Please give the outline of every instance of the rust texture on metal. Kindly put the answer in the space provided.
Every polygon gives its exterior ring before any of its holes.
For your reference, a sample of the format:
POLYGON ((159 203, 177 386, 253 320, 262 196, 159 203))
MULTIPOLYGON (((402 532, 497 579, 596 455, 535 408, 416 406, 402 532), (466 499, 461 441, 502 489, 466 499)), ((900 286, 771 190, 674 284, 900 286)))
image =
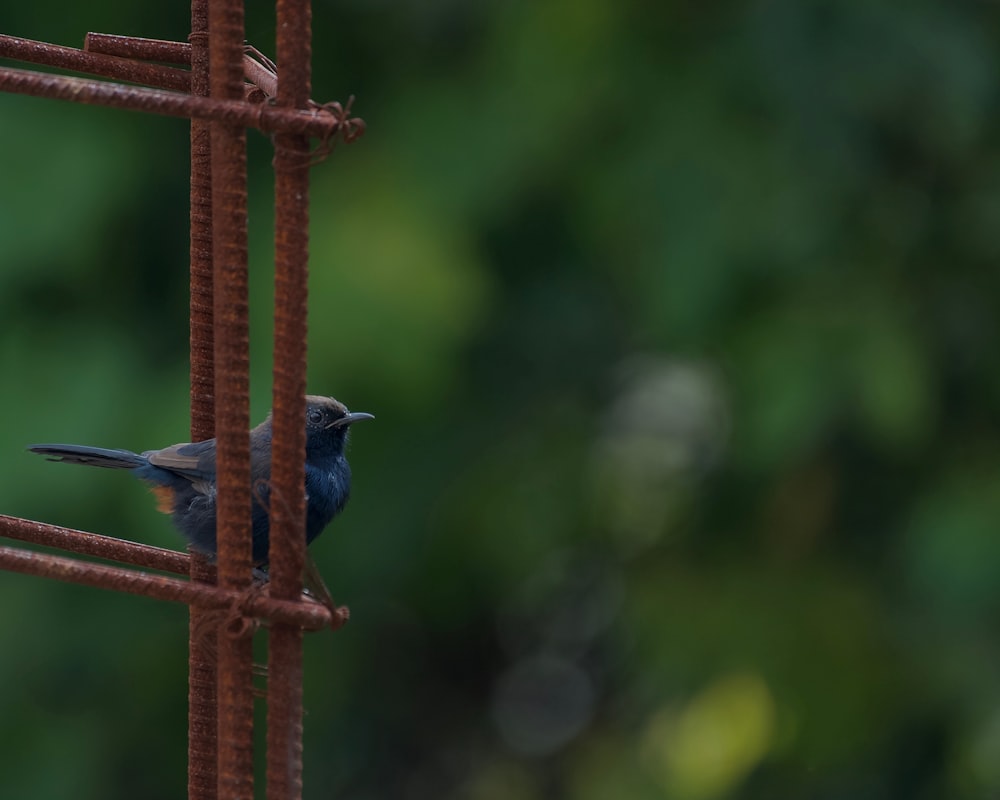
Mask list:
MULTIPOLYGON (((246 591, 250 584, 252 562, 250 530, 251 486, 249 428, 249 346, 246 166, 246 129, 234 121, 212 120, 210 133, 211 153, 213 244, 216 469, 218 578, 221 588, 246 591)), ((243 637, 218 637, 218 795, 229 800, 253 800, 253 729, 252 628, 243 637)), ((244 33, 244 12, 241 0, 213 0, 208 7, 210 98, 217 103, 226 101, 239 105, 243 94, 242 60, 244 33)))
POLYGON ((190 73, 185 70, 71 48, 0 34, 0 57, 46 65, 69 70, 168 89, 186 92, 190 89, 190 73))
MULTIPOLYGON (((264 96, 269 98, 278 96, 278 86, 277 75, 270 66, 260 62, 250 54, 246 53, 243 58, 244 74, 247 80, 260 89, 264 96)), ((290 106, 294 108, 306 108, 305 104, 298 106, 290 106)))
MULTIPOLYGON (((90 52, 149 61, 162 61, 171 63, 192 64, 192 45, 161 40, 136 38, 94 33, 87 33, 84 50, 90 52)), ((275 97, 277 93, 277 75, 272 63, 264 63, 265 59, 255 48, 247 47, 243 58, 244 78, 261 91, 265 97, 275 97)), ((202 94, 193 89, 191 94, 202 94)))
MULTIPOLYGON (((185 65, 191 63, 191 44, 155 39, 89 32, 85 36, 84 49, 89 52, 147 61, 156 61, 185 65)), ((192 31, 207 34, 207 29, 198 29, 193 23, 192 31)), ((195 15, 194 7, 202 0, 194 0, 192 7, 192 19, 195 15)))
MULTIPOLYGON (((214 437, 214 370, 211 159, 209 122, 192 118, 190 132, 191 161, 190 166, 190 422, 192 442, 214 437)), ((218 733, 217 671, 218 631, 211 628, 210 611, 191 605, 189 617, 188 732, 188 800, 215 800, 218 796, 218 733)), ((208 75, 207 0, 192 0, 190 44, 168 47, 176 43, 143 40, 131 46, 128 38, 88 33, 84 47, 108 52, 102 48, 115 46, 121 49, 109 54, 189 64, 191 69, 190 90, 193 96, 207 97, 209 92, 208 75)), ((193 582, 216 583, 215 571, 201 555, 191 552, 190 577, 193 582)))
MULTIPOLYGON (((301 594, 306 554, 304 472, 306 449, 305 416, 308 267, 309 141, 305 136, 281 132, 273 137, 275 181, 275 308, 273 410, 274 440, 272 448, 270 564, 272 596, 292 600, 301 594)), ((267 696, 267 800, 286 800, 302 798, 302 631, 276 623, 270 631, 268 674, 277 678, 269 680, 267 696)), ((283 65, 277 88, 277 105, 288 110, 306 108, 311 90, 311 12, 309 0, 277 0, 277 61, 283 65)))
POLYGON ((244 609, 247 615, 256 619, 276 621, 298 626, 306 630, 319 630, 330 626, 332 621, 331 611, 323 604, 309 600, 293 601, 274 599, 263 593, 253 593, 249 598, 246 591, 230 590, 156 574, 134 571, 75 559, 8 547, 0 547, 0 568, 13 572, 51 578, 93 587, 102 588, 174 602, 185 603, 215 610, 244 609))
POLYGON ((0 536, 128 564, 144 568, 187 575, 189 567, 189 557, 183 553, 92 533, 45 524, 0 514, 0 536))
MULTIPOLYGON (((192 442, 215 437, 215 411, 213 309, 211 140, 209 122, 192 118, 190 134, 191 145, 190 184, 190 382, 191 432, 192 442)), ((207 0, 194 0, 192 7, 192 45, 188 47, 192 71, 191 90, 195 96, 208 97, 207 0)))
POLYGON ((270 626, 267 701, 267 800, 300 800, 302 793, 302 631, 341 627, 347 615, 327 598, 320 603, 303 594, 303 573, 307 566, 304 487, 309 168, 328 154, 337 138, 351 143, 365 132, 364 121, 351 115, 351 101, 320 104, 310 99, 311 11, 308 0, 277 0, 277 66, 261 53, 243 42, 243 0, 192 0, 192 31, 187 43, 95 33, 87 33, 83 50, 0 35, 0 56, 140 85, 113 82, 0 67, 0 90, 191 119, 190 316, 191 441, 217 437, 217 566, 197 552, 187 554, 0 515, 0 536, 163 572, 189 575, 189 580, 38 552, 0 546, 0 569, 183 603, 190 606, 188 800, 252 800, 254 793, 252 636, 262 622, 270 626), (275 317, 271 515, 270 584, 252 582, 250 506, 251 484, 249 436, 249 332, 247 255, 246 128, 273 134, 276 206, 275 317), (310 151, 310 137, 321 140, 318 149, 310 151))
POLYGON ((168 116, 218 120, 234 126, 250 127, 271 133, 281 131, 295 132, 328 141, 341 131, 345 141, 354 141, 363 129, 361 121, 338 111, 335 105, 312 106, 307 110, 288 110, 262 103, 249 104, 237 99, 221 100, 165 90, 125 85, 68 76, 45 74, 10 68, 0 70, 0 91, 112 107, 123 108, 168 116))
MULTIPOLYGON (((216 657, 218 631, 210 628, 210 610, 192 604, 189 614, 188 732, 188 800, 214 800, 218 797, 217 746, 218 739, 217 688, 218 677, 216 657)), ((215 585, 215 570, 203 556, 192 553, 190 565, 190 580, 197 585, 215 585)))

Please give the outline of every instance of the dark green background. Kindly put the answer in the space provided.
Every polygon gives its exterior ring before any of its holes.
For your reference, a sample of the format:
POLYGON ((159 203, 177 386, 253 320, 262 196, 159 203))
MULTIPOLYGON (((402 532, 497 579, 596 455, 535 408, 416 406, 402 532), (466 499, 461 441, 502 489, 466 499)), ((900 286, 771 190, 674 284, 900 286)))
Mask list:
MULTIPOLYGON (((487 800, 789 798, 988 798, 1000 793, 1000 392, 997 261, 1000 256, 1000 122, 997 5, 980 1, 765 0, 721 3, 580 0, 345 2, 316 3, 314 97, 321 102, 354 94, 370 133, 313 170, 310 387, 379 416, 353 433, 354 500, 312 551, 335 595, 354 612, 343 633, 309 635, 306 645, 305 797, 487 800)), ((23 451, 33 441, 71 441, 147 450, 187 438, 187 126, 185 121, 0 95, 0 476, 0 511, 176 548, 181 542, 142 487, 121 474, 51 465, 23 451)), ((186 617, 185 608, 4 573, 0 577, 0 796, 12 798, 178 798, 185 790, 186 617)), ((87 30, 185 39, 185 4, 39 0, 0 11, 2 32, 79 47, 87 30)), ((250 134, 254 421, 270 402, 272 209, 269 142, 250 134)), ((273 21, 267 3, 252 3, 247 39, 273 55, 273 21)))

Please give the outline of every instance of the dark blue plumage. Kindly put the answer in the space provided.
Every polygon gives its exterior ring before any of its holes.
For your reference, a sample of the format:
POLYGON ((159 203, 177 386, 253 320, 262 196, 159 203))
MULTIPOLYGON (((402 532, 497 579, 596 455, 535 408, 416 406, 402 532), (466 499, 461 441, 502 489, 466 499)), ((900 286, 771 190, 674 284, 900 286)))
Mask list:
MULTIPOLYGON (((52 444, 34 445, 28 448, 53 460, 116 469, 127 469, 150 486, 157 498, 159 510, 171 514, 173 522, 194 548, 211 556, 216 553, 216 442, 212 439, 195 443, 184 443, 142 453, 74 445, 52 444)), ((374 417, 362 412, 352 413, 334 398, 307 395, 305 480, 307 500, 306 539, 309 544, 345 506, 350 494, 351 472, 343 450, 351 423, 374 417)), ((269 527, 268 511, 272 429, 271 415, 250 432, 252 485, 254 498, 252 510, 254 564, 265 565, 268 557, 269 527)))

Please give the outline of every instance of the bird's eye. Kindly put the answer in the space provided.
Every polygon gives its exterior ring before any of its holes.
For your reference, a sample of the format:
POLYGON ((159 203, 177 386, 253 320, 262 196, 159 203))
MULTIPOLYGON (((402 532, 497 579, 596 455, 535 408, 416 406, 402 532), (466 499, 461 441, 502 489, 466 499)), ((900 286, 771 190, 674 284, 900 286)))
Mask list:
POLYGON ((314 408, 308 410, 307 414, 307 418, 310 423, 314 424, 318 424, 322 422, 323 418, 323 413, 319 410, 314 408))

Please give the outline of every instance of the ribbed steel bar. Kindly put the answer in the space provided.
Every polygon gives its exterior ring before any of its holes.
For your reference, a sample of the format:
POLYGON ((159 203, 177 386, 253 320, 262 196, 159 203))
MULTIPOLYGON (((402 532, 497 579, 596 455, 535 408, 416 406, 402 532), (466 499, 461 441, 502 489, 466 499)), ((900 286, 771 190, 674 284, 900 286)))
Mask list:
MULTIPOLYGON (((192 442, 214 437, 214 359, 210 124, 204 120, 192 119, 190 133, 190 405, 192 442)), ((216 800, 218 794, 218 675, 216 655, 218 651, 218 630, 210 624, 205 610, 192 605, 189 617, 188 741, 188 800, 216 800)), ((208 96, 208 19, 207 0, 192 0, 191 45, 183 44, 182 62, 191 64, 191 93, 196 96, 208 96)), ((118 53, 148 59, 154 50, 157 58, 164 60, 169 42, 158 42, 145 46, 133 43, 118 53)), ((191 581, 215 583, 215 571, 202 556, 192 553, 190 575, 191 581)), ((84 45, 90 49, 95 43, 93 34, 88 34, 84 45)), ((129 45, 127 37, 114 37, 119 45, 129 45)), ((105 44, 108 37, 102 37, 97 44, 105 44)))
MULTIPOLYGON (((305 553, 305 496, 304 492, 306 359, 308 272, 309 138, 294 134, 278 134, 274 136, 275 202, 275 325, 273 398, 272 497, 280 497, 282 502, 271 502, 271 595, 290 600, 301 596, 305 553)), ((278 624, 271 627, 269 642, 267 741, 267 800, 301 800, 302 788, 302 629, 278 624)), ((277 0, 277 58, 280 65, 276 104, 284 109, 304 108, 310 99, 311 15, 309 0, 277 0)))
POLYGON ((190 87, 190 73, 184 70, 98 53, 0 34, 0 57, 35 63, 162 88, 187 92, 190 87))
MULTIPOLYGON (((167 61, 172 63, 191 64, 191 45, 185 43, 94 33, 88 33, 85 39, 85 50, 96 53, 154 61, 167 61)), ((277 96, 277 84, 276 75, 249 54, 243 54, 244 77, 270 97, 277 96)))
POLYGON ((244 72, 245 78, 261 90, 266 97, 276 97, 278 92, 277 85, 277 75, 271 71, 266 67, 249 55, 244 55, 244 72))
MULTIPOLYGON (((251 579, 251 487, 249 429, 249 357, 246 162, 246 130, 236 120, 213 120, 211 127, 211 152, 214 290, 215 424, 217 448, 217 539, 219 584, 224 589, 245 590, 251 579)), ((240 637, 219 637, 218 688, 218 795, 226 800, 253 800, 253 723, 252 634, 240 637)), ((212 0, 208 6, 210 97, 215 102, 243 105, 243 70, 244 11, 242 0, 212 0)))
POLYGON ((231 611, 236 617, 240 614, 258 619, 299 626, 306 630, 319 630, 332 625, 332 614, 327 607, 315 601, 292 601, 272 599, 265 592, 232 590, 170 577, 16 548, 0 546, 0 569, 100 588, 140 595, 167 601, 196 605, 208 609, 231 611))
MULTIPOLYGON (((213 301, 212 173, 210 124, 204 119, 192 119, 190 135, 191 144, 190 185, 190 360, 191 400, 191 435, 193 441, 201 441, 215 435, 213 301)), ((207 0, 192 0, 192 93, 199 97, 208 95, 207 0)))
MULTIPOLYGON (((188 800, 215 800, 217 796, 218 772, 217 765, 218 717, 217 686, 218 680, 216 654, 218 650, 218 626, 210 623, 210 611, 196 605, 191 605, 189 615, 188 735, 188 800)), ((215 570, 204 558, 193 553, 190 568, 190 579, 194 585, 214 586, 215 570)))
MULTIPOLYGON (((311 107, 307 110, 285 109, 265 103, 247 103, 237 97, 243 97, 243 85, 240 81, 240 96, 226 99, 206 98, 172 91, 124 85, 75 77, 41 73, 4 67, 0 72, 0 91, 71 101, 87 104, 121 108, 170 116, 221 121, 231 126, 249 127, 268 132, 292 132, 327 140, 343 128, 361 124, 321 107, 311 107)), ((353 133, 353 139, 360 133, 353 133)))
MULTIPOLYGON (((191 45, 187 43, 137 37, 90 32, 85 35, 84 50, 91 52, 149 61, 158 61, 185 65, 191 63, 191 45)), ((203 4, 201 0, 195 0, 192 5, 192 18, 195 14, 194 6, 203 4)), ((206 34, 205 30, 192 28, 193 33, 201 32, 206 34)))
POLYGON ((0 515, 0 536, 41 545, 152 569, 186 575, 189 567, 189 557, 183 553, 96 534, 4 515, 0 515))

